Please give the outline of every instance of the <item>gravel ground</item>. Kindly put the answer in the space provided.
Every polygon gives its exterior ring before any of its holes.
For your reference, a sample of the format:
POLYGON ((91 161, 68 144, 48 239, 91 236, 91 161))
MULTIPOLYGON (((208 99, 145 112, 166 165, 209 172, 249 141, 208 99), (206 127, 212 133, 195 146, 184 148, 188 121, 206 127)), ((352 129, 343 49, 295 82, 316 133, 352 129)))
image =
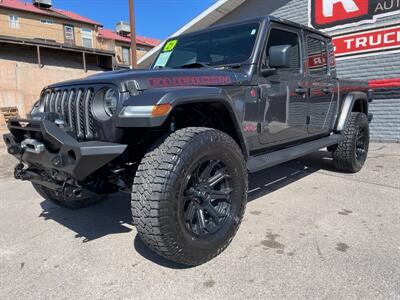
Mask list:
POLYGON ((185 268, 168 262, 146 249, 136 235, 136 231, 131 224, 129 195, 119 194, 94 207, 77 211, 66 210, 40 198, 28 182, 18 182, 11 178, 14 160, 5 154, 4 148, 0 148, 0 299, 169 299, 173 298, 206 299, 226 298, 289 299, 400 299, 400 144, 371 144, 371 152, 366 166, 360 174, 350 175, 334 172, 329 153, 321 151, 301 159, 252 175, 250 181, 249 201, 243 224, 231 245, 223 254, 207 264, 194 268, 185 268))

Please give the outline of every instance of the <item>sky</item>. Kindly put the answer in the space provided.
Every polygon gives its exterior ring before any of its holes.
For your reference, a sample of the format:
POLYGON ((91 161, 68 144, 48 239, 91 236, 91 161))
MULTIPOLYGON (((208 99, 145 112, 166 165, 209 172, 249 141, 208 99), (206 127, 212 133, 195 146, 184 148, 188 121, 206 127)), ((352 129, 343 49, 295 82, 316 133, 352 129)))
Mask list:
MULTIPOLYGON (((160 39, 164 39, 173 33, 182 26, 213 4, 216 0, 134 0, 135 4, 136 24, 136 30, 138 35, 160 39)), ((119 21, 129 21, 129 15, 128 0, 53 0, 54 7, 72 11, 99 22, 106 28, 115 29, 115 24, 119 21)))

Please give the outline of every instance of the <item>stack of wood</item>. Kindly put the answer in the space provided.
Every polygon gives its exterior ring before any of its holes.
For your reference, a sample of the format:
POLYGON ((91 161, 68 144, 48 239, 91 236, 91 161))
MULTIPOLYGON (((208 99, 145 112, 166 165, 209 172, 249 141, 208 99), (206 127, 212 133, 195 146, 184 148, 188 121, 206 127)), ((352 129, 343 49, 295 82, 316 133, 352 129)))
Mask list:
POLYGON ((0 110, 0 124, 3 124, 7 122, 8 122, 9 119, 14 118, 18 118, 19 116, 18 108, 16 107, 1 107, 0 110), (4 122, 3 121, 4 119, 4 122))

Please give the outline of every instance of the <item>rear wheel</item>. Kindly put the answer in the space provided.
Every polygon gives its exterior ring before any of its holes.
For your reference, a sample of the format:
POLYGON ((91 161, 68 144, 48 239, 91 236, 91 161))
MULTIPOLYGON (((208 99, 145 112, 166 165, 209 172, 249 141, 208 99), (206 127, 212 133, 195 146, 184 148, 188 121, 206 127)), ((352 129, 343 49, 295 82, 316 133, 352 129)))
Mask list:
POLYGON ((134 180, 132 196, 132 204, 133 220, 139 235, 145 244, 162 256, 179 263, 192 266, 202 264, 210 260, 222 252, 230 243, 237 231, 243 216, 247 198, 247 174, 242 153, 239 147, 231 137, 222 132, 207 128, 187 128, 177 131, 161 141, 145 155, 139 167, 134 180))
POLYGON ((104 194, 100 194, 89 197, 69 196, 68 197, 60 194, 48 188, 32 182, 34 189, 38 192, 41 197, 54 203, 57 205, 71 209, 76 209, 88 207, 96 204, 100 202, 108 196, 104 194))
POLYGON ((369 146, 369 127, 368 118, 365 113, 353 112, 347 126, 342 134, 342 141, 334 148, 332 153, 335 167, 339 170, 351 173, 359 172, 362 168, 367 158, 369 146))

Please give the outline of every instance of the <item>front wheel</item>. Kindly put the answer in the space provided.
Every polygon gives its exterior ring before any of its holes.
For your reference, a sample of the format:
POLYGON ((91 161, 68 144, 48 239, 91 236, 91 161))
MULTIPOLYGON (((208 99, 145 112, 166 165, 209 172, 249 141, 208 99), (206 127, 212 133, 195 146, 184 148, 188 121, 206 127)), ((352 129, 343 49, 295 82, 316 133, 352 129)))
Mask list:
POLYGON ((334 148, 332 153, 335 167, 339 170, 351 173, 359 172, 362 168, 367 158, 369 146, 369 123, 366 114, 357 112, 353 112, 345 129, 342 134, 342 141, 334 148))
POLYGON ((236 142, 228 135, 220 131, 207 128, 186 128, 177 131, 163 139, 146 154, 139 167, 134 180, 132 196, 132 206, 133 220, 139 235, 146 245, 162 256, 173 261, 190 266, 200 265, 210 260, 221 253, 230 243, 237 231, 243 216, 247 199, 247 172, 242 152, 236 142))

